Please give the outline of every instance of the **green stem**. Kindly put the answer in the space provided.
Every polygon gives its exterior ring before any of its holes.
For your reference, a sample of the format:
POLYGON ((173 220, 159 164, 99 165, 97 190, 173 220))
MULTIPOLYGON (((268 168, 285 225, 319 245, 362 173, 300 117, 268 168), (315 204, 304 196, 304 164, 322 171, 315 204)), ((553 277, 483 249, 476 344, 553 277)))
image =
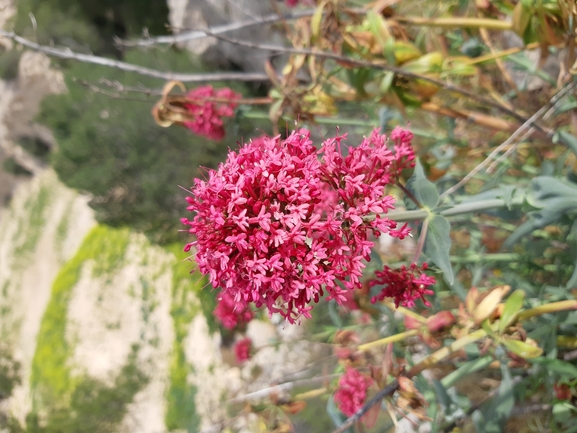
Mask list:
POLYGON ((396 17, 397 21, 419 26, 423 26, 445 28, 483 28, 493 30, 508 30, 512 29, 512 23, 506 21, 493 19, 479 18, 454 17, 440 18, 408 17, 402 17, 396 17))
POLYGON ((489 262, 515 262, 520 260, 520 255, 515 253, 496 253, 494 254, 475 254, 463 257, 459 256, 450 256, 450 261, 453 263, 466 263, 489 262))
POLYGON ((410 330, 401 333, 386 337, 382 339, 363 344, 358 347, 359 350, 364 351, 377 347, 396 342, 405 340, 405 339, 419 334, 419 330, 410 330))
MULTIPOLYGON (((442 216, 448 217, 500 208, 507 207, 507 203, 502 199, 490 199, 467 203, 459 204, 436 213, 442 216)), ((409 211, 403 210, 398 210, 392 211, 384 215, 386 217, 397 222, 403 222, 418 221, 426 219, 431 212, 423 209, 409 211)), ((372 220, 375 216, 367 216, 366 220, 372 220)))
MULTIPOLYGON (((350 119, 323 117, 316 116, 314 122, 315 124, 344 126, 354 126, 372 128, 376 127, 378 125, 378 121, 374 120, 350 119)), ((248 119, 270 120, 270 116, 267 112, 253 110, 242 113, 242 116, 248 119)), ((411 127, 411 131, 415 136, 437 140, 438 141, 446 138, 417 128, 411 127)), ((292 122, 293 119, 286 117, 282 119, 288 122, 292 122)))

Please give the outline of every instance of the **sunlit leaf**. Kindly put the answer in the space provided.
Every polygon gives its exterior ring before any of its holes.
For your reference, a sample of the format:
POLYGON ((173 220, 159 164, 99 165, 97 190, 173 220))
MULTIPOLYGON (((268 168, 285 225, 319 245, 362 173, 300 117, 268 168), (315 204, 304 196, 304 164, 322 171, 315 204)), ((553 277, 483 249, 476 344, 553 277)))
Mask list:
POLYGON ((523 358, 535 358, 540 356, 544 351, 540 348, 518 340, 502 340, 502 342, 506 347, 510 351, 523 358))
POLYGON ((506 301, 501 317, 499 325, 499 333, 503 333, 513 322, 514 318, 522 307, 524 299, 525 294, 523 290, 517 290, 511 294, 506 301))
POLYGON ((513 15, 512 28, 515 33, 521 37, 524 37, 525 31, 531 20, 531 9, 522 3, 525 3, 521 1, 522 2, 518 2, 513 11, 513 15))
POLYGON ((422 54, 420 50, 413 44, 409 42, 401 41, 394 41, 394 53, 395 59, 397 64, 400 65, 412 60, 419 58, 422 54))
POLYGON ((315 12, 311 18, 311 27, 312 39, 315 40, 319 38, 321 25, 324 9, 326 5, 326 2, 321 2, 316 9, 315 12))

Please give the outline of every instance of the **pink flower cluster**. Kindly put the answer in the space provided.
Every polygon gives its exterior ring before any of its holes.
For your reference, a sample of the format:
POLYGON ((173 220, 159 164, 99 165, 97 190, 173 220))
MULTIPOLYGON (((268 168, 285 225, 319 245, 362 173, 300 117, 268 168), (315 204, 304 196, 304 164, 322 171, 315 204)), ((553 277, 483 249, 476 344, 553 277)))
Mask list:
POLYGON ((345 374, 340 378, 338 388, 334 395, 334 400, 338 408, 348 417, 349 417, 356 413, 364 404, 367 396, 367 389, 373 384, 373 379, 363 374, 351 367, 347 367, 345 374))
POLYGON ((219 140, 223 138, 225 134, 222 117, 233 117, 236 106, 235 100, 239 99, 243 96, 227 88, 215 89, 211 86, 207 85, 190 90, 187 95, 188 102, 183 104, 185 109, 194 117, 194 120, 184 122, 184 126, 188 128, 198 135, 202 135, 214 140, 219 140))
POLYGON ((387 266, 381 271, 377 271, 375 274, 376 279, 370 282, 371 287, 382 285, 384 286, 381 292, 370 300, 374 303, 388 297, 394 298, 395 306, 401 305, 407 307, 411 307, 415 305, 415 300, 420 299, 429 307, 430 303, 424 299, 424 295, 432 295, 434 291, 427 289, 436 282, 434 278, 423 273, 427 268, 426 262, 420 267, 413 262, 409 267, 403 266, 399 269, 392 269, 387 266))
POLYGON ((395 181, 401 169, 414 166, 414 154, 410 144, 412 133, 397 127, 388 139, 376 130, 356 147, 344 148, 345 135, 327 139, 318 151, 313 145, 308 130, 295 131, 287 139, 267 138, 246 144, 236 153, 231 150, 225 163, 208 173, 208 180, 195 179, 187 210, 196 213, 193 219, 182 219, 197 240, 187 245, 185 252, 196 246, 196 260, 202 273, 208 274, 214 287, 220 287, 238 303, 254 303, 257 307, 266 306, 270 314, 278 312, 292 324, 302 316, 310 318, 311 302, 317 302, 325 291, 340 304, 347 301, 346 292, 361 287, 360 276, 374 244, 370 237, 385 233, 402 239, 410 233, 406 225, 398 228, 395 222, 381 215, 393 208, 394 198, 385 194, 384 188, 395 181), (394 141, 394 152, 386 146, 389 141, 394 141))
POLYGON ((242 363, 248 361, 251 357, 252 340, 248 336, 236 342, 234 346, 234 351, 236 359, 238 363, 242 363))
POLYGON ((221 292, 217 298, 217 305, 213 313, 216 318, 226 329, 231 330, 250 322, 254 316, 247 303, 241 299, 236 303, 231 293, 227 291, 221 292))

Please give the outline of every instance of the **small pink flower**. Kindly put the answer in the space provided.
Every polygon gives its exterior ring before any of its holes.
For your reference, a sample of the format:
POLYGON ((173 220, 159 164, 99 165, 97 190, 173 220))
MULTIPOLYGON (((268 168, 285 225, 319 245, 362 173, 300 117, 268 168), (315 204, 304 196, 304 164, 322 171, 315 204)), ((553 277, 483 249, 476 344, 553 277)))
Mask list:
POLYGON ((356 413, 362 407, 366 400, 368 388, 372 385, 373 379, 359 372, 355 369, 351 367, 347 367, 345 374, 340 378, 338 388, 334 395, 334 400, 338 408, 348 417, 349 417, 356 413))
POLYGON ((216 300, 218 300, 217 305, 213 313, 217 320, 222 324, 224 328, 231 330, 246 323, 250 322, 254 316, 247 303, 241 300, 238 302, 235 301, 231 294, 225 291, 220 293, 216 300))
POLYGON ((249 360, 251 357, 252 340, 247 337, 236 342, 234 346, 234 351, 236 359, 238 363, 243 363, 249 360))
POLYGON ((376 296, 371 299, 372 304, 387 297, 394 298, 395 306, 401 305, 407 307, 411 307, 415 305, 415 300, 422 299, 425 304, 429 307, 430 303, 424 299, 424 295, 432 295, 434 291, 427 289, 436 282, 434 278, 426 275, 424 271, 428 268, 425 262, 421 268, 413 262, 409 267, 403 266, 399 269, 392 269, 387 266, 381 271, 377 271, 375 274, 376 279, 370 282, 371 287, 382 285, 384 286, 381 292, 376 296))
POLYGON ((202 135, 214 140, 220 140, 225 136, 223 117, 233 117, 236 106, 235 100, 240 99, 243 95, 236 93, 229 88, 215 89, 209 85, 195 88, 188 92, 187 97, 191 102, 183 104, 185 108, 195 119, 191 121, 184 122, 184 126, 188 128, 198 135, 202 135), (210 99, 221 99, 222 101, 213 101, 210 99))

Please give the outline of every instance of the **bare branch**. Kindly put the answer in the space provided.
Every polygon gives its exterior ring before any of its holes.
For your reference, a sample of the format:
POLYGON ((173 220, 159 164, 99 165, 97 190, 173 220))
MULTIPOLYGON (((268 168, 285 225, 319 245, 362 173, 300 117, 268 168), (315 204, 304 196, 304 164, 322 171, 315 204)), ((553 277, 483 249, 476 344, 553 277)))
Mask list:
POLYGON ((35 51, 41 52, 53 57, 89 63, 118 69, 168 81, 173 80, 184 82, 230 81, 268 81, 269 77, 264 73, 254 73, 234 72, 191 74, 160 71, 125 62, 119 61, 98 56, 76 53, 69 49, 61 49, 40 45, 19 36, 14 33, 0 29, 0 36, 8 38, 22 45, 35 51))
MULTIPOLYGON (((496 148, 479 164, 473 169, 459 182, 441 194, 440 199, 444 198, 456 191, 472 178, 491 162, 500 152, 515 141, 521 135, 520 141, 524 140, 536 130, 535 123, 543 117, 552 113, 555 107, 563 97, 570 93, 577 84, 574 80, 566 85, 553 96, 547 104, 542 107, 529 118, 500 145, 496 148)), ((552 135, 552 130, 546 133, 548 136, 552 135)))
POLYGON ((253 400, 263 399, 274 393, 281 393, 292 389, 297 386, 304 385, 309 385, 314 383, 323 382, 341 376, 341 374, 331 374, 327 375, 314 377, 287 382, 256 391, 227 400, 226 403, 238 403, 253 400))
MULTIPOLYGON (((311 16, 315 13, 315 9, 308 9, 284 15, 272 14, 254 19, 249 21, 243 21, 216 26, 209 29, 209 34, 216 35, 248 28, 265 24, 269 24, 311 16)), ((115 41, 117 45, 128 47, 149 47, 155 45, 168 44, 170 45, 194 40, 204 38, 208 36, 207 32, 202 30, 191 30, 173 35, 165 36, 152 37, 129 41, 118 39, 115 41)))

